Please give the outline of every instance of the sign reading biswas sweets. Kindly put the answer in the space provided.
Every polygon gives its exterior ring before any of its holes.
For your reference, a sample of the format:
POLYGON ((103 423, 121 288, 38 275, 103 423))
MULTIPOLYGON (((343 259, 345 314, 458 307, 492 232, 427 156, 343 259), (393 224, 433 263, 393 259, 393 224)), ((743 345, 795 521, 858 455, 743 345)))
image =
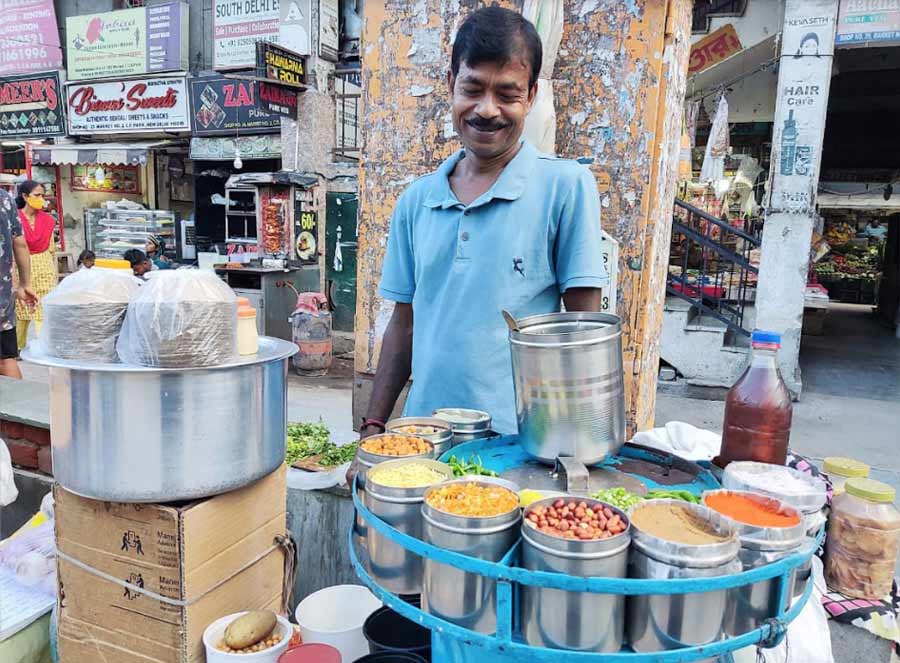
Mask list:
POLYGON ((67 86, 67 107, 69 119, 69 132, 74 135, 113 133, 146 133, 180 131, 189 131, 188 93, 184 76, 160 78, 149 78, 112 82, 76 83, 67 86))
POLYGON ((58 71, 5 77, 0 82, 0 138, 30 138, 65 135, 64 111, 65 99, 58 71))

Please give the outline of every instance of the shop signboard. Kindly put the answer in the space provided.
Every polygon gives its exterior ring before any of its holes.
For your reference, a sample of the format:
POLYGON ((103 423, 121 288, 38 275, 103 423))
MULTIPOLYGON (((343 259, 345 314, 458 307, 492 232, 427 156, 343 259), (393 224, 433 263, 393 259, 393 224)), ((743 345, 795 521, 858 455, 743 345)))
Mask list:
POLYGON ((190 143, 190 159, 195 160, 219 160, 230 161, 234 159, 235 155, 239 152, 243 160, 258 159, 271 159, 280 158, 282 154, 281 138, 279 134, 262 134, 251 136, 193 137, 190 143))
POLYGON ((319 54, 321 58, 337 62, 339 53, 340 40, 339 33, 339 0, 319 0, 319 54))
POLYGON ((65 135, 64 102, 64 92, 58 71, 35 74, 28 74, 16 76, 7 76, 0 80, 0 138, 38 138, 65 135))
POLYGON ((66 21, 66 37, 67 67, 69 81, 119 77, 188 69, 188 4, 174 0, 155 5, 94 14, 68 17, 66 21))
POLYGON ((0 76, 23 73, 60 69, 62 65, 62 54, 53 0, 18 0, 14 2, 0 1, 0 76))
POLYGON ((836 44, 840 46, 865 45, 884 45, 889 42, 900 42, 900 3, 895 0, 841 0, 836 37, 836 44))
POLYGON ((251 133, 274 132, 280 130, 280 121, 279 117, 264 109, 260 102, 257 81, 232 79, 216 74, 190 78, 192 112, 191 121, 193 135, 201 136, 232 135, 242 132, 251 133))
POLYGON ((266 42, 257 42, 257 70, 265 73, 265 78, 274 83, 297 87, 305 85, 307 78, 307 73, 306 57, 282 47, 266 42))
POLYGON ((280 5, 279 35, 277 42, 281 45, 303 55, 309 55, 311 51, 311 0, 281 0, 280 5))
POLYGON ((214 69, 219 70, 250 68, 255 67, 256 57, 256 43, 260 41, 277 41, 279 36, 279 25, 280 7, 279 0, 213 0, 213 55, 214 69))
POLYGON ((734 55, 742 50, 742 46, 735 29, 732 24, 727 24, 692 45, 689 58, 688 76, 693 76, 734 55))
POLYGON ((263 108, 271 113, 296 120, 298 117, 298 99, 297 90, 264 82, 259 82, 259 100, 263 108))
POLYGON ((183 75, 173 77, 148 78, 111 82, 79 83, 67 85, 67 112, 69 120, 69 134, 78 135, 121 133, 148 133, 186 131, 190 128, 186 79, 183 75))

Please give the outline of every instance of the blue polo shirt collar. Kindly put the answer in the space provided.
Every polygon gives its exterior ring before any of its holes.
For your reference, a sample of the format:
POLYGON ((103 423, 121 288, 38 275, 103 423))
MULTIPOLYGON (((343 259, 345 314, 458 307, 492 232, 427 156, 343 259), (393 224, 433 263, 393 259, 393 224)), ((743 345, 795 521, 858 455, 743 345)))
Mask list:
MULTIPOLYGON (((481 206, 495 199, 500 199, 512 201, 517 199, 524 193, 528 180, 532 174, 539 154, 538 150, 527 141, 523 141, 521 149, 504 169, 495 183, 488 191, 470 204, 470 208, 481 206)), ((465 154, 464 150, 460 150, 443 162, 436 172, 435 182, 424 202, 425 207, 447 209, 463 205, 450 188, 449 177, 465 154)))

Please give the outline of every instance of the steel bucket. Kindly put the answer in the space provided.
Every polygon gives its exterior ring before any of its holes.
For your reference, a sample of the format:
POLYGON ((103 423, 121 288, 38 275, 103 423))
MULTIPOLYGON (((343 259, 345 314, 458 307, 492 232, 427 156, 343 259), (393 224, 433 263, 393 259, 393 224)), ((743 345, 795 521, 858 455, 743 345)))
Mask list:
MULTIPOLYGON (((628 638, 633 649, 638 652, 654 652, 708 644, 721 638, 732 595, 728 590, 682 594, 635 595, 627 598, 627 622, 628 638)), ((652 500, 653 504, 670 503, 687 508, 712 524, 718 533, 729 536, 728 541, 702 545, 687 545, 662 539, 639 529, 632 518, 632 546, 629 559, 629 577, 651 579, 692 578, 712 577, 739 573, 742 567, 738 557, 740 545, 734 525, 719 514, 704 506, 671 500, 652 500)))
MULTIPOLYGON (((371 480, 371 472, 377 468, 387 468, 414 462, 425 464, 444 474, 446 479, 452 478, 452 471, 448 465, 432 460, 414 460, 401 459, 383 462, 369 469, 364 497, 365 506, 375 515, 399 531, 419 539, 422 539, 423 523, 421 507, 425 492, 432 486, 402 487, 393 487, 381 485, 371 480)), ((423 558, 381 535, 373 529, 367 533, 366 542, 371 572, 381 586, 396 594, 405 595, 420 594, 422 586, 423 558)))
POLYGON ((531 316, 518 321, 518 330, 509 330, 520 444, 526 452, 543 462, 552 463, 560 456, 572 457, 587 465, 595 464, 616 453, 625 442, 626 424, 621 329, 619 318, 613 315, 590 312, 574 312, 531 316))
MULTIPOLYGON (((520 587, 522 614, 522 632, 528 644, 538 647, 597 652, 619 652, 623 643, 625 616, 625 595, 575 592, 524 585, 520 587)), ((522 567, 530 571, 544 571, 580 577, 625 578, 627 573, 628 553, 631 538, 630 525, 621 533, 611 538, 587 541, 565 539, 548 535, 524 524, 522 530, 522 567)), ((629 522, 627 515, 619 509, 597 500, 576 497, 592 507, 598 506, 611 508, 625 523, 629 522)), ((534 503, 529 508, 552 505, 559 497, 554 496, 534 503)))
POLYGON ((294 344, 274 338, 261 337, 258 354, 218 366, 199 368, 154 368, 125 364, 77 362, 23 353, 24 359, 50 368, 50 416, 54 477, 66 490, 91 499, 121 502, 156 502, 195 499, 236 490, 271 473, 284 462, 286 438, 287 361, 296 351, 294 344))
MULTIPOLYGON (((718 490, 705 492, 703 498, 704 505, 708 496, 719 494, 734 494, 741 495, 777 511, 798 517, 798 525, 791 527, 765 527, 749 525, 725 516, 737 529, 741 545, 739 556, 743 571, 748 571, 800 552, 806 540, 804 523, 799 510, 773 498, 746 491, 718 490)), ((734 588, 724 624, 724 630, 727 635, 738 636, 757 628, 768 619, 775 618, 778 613, 778 577, 734 588)), ((790 579, 791 590, 787 592, 784 609, 789 607, 796 575, 794 570, 790 579)))
MULTIPOLYGON (((426 558, 424 565, 422 607, 425 612, 477 632, 488 634, 496 631, 496 581, 426 558)), ((482 518, 456 516, 432 508, 427 502, 428 491, 421 510, 424 521, 423 540, 435 546, 487 561, 500 562, 519 537, 518 525, 521 519, 521 511, 518 507, 504 514, 482 518)), ((472 483, 501 485, 517 493, 520 488, 511 482, 489 477, 470 477, 454 481, 460 483, 472 483)))

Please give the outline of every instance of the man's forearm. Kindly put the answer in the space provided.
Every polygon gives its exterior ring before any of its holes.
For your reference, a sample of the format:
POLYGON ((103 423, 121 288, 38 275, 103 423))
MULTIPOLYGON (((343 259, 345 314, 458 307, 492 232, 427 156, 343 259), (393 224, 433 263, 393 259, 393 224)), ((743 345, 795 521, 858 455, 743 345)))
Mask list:
POLYGON ((385 422, 390 417, 399 396, 408 381, 411 374, 412 346, 412 321, 402 314, 392 318, 383 340, 371 398, 367 412, 367 417, 385 422))
POLYGON ((563 294, 563 299, 566 311, 572 312, 581 311, 599 312, 602 307, 602 289, 598 288, 571 288, 563 294))
POLYGON ((23 236, 18 236, 13 239, 13 249, 15 262, 18 270, 19 284, 23 287, 30 288, 31 285, 30 280, 31 276, 30 271, 30 255, 26 241, 23 236))

